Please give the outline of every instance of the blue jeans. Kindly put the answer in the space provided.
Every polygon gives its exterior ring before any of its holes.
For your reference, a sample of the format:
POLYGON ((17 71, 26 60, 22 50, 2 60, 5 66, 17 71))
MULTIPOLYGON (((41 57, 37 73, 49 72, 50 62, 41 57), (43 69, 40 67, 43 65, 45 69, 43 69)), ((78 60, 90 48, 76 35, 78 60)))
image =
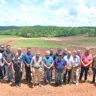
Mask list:
POLYGON ((6 74, 8 79, 8 81, 12 81, 13 77, 12 68, 12 66, 5 65, 6 74))
POLYGON ((46 81, 47 79, 50 84, 51 80, 52 70, 51 69, 49 70, 44 70, 44 82, 46 85, 46 81))
POLYGON ((94 68, 93 69, 93 82, 95 82, 96 72, 96 67, 94 68))
POLYGON ((64 72, 61 71, 61 72, 56 71, 56 79, 55 84, 58 85, 62 85, 62 83, 64 72))

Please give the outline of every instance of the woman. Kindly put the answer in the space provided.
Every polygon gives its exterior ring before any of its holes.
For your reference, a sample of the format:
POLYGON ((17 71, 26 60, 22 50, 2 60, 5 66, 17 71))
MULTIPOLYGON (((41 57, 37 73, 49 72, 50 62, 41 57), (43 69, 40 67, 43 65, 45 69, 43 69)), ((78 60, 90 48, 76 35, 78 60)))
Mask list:
POLYGON ((15 53, 14 59, 12 61, 12 68, 15 78, 15 85, 20 87, 20 80, 21 82, 20 78, 20 74, 22 70, 22 62, 19 58, 18 59, 19 55, 18 53, 15 53))

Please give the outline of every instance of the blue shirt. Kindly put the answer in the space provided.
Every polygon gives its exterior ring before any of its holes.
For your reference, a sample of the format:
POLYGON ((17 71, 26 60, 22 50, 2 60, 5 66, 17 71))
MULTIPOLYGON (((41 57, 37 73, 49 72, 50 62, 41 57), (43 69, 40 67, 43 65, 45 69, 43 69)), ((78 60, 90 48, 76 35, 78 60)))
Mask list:
POLYGON ((59 60, 58 58, 54 60, 56 61, 54 63, 57 71, 63 71, 64 69, 65 64, 66 66, 66 61, 63 59, 59 60))
MULTIPOLYGON (((50 67, 50 66, 53 62, 53 58, 51 56, 47 57, 46 56, 43 58, 43 62, 47 65, 46 66, 50 67)), ((46 68, 45 67, 45 69, 46 69, 46 68)))
POLYGON ((24 54, 23 59, 24 64, 27 65, 25 64, 30 64, 33 56, 35 55, 31 53, 32 54, 26 54, 28 53, 24 54))

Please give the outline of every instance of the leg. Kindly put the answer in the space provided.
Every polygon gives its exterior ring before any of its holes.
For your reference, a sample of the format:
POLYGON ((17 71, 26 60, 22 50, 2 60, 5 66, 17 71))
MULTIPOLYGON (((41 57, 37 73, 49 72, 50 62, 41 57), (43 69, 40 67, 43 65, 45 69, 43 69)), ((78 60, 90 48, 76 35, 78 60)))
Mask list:
POLYGON ((59 74, 56 70, 56 74, 55 85, 58 86, 58 78, 59 74))
POLYGON ((71 79, 71 75, 72 69, 68 71, 68 83, 70 83, 71 79))
POLYGON ((12 67, 13 66, 9 66, 9 76, 8 77, 9 81, 12 81, 13 79, 12 67))
POLYGON ((85 67, 85 80, 87 80, 88 74, 88 72, 89 68, 85 67))
POLYGON ((51 78, 52 70, 49 70, 48 73, 48 82, 51 83, 51 78))
POLYGON ((74 76, 75 74, 74 73, 75 69, 73 67, 72 72, 72 82, 74 82, 74 76))
POLYGON ((66 79, 67 71, 66 71, 63 76, 63 83, 66 83, 66 79))
POLYGON ((77 68, 75 72, 76 76, 76 85, 78 85, 79 77, 79 68, 77 68))
POLYGON ((37 81, 40 85, 41 79, 41 72, 40 68, 38 69, 37 70, 37 81))
POLYGON ((36 72, 34 68, 32 69, 33 77, 33 84, 37 83, 36 82, 36 72))
POLYGON ((81 71, 80 75, 79 80, 82 80, 82 78, 84 71, 84 67, 81 67, 81 71))
POLYGON ((25 65, 26 76, 26 80, 28 83, 28 69, 26 65, 25 65))
POLYGON ((28 69, 28 81, 30 84, 32 79, 31 76, 31 71, 29 66, 28 69))
POLYGON ((44 84, 46 84, 47 75, 47 71, 45 69, 44 71, 44 84))

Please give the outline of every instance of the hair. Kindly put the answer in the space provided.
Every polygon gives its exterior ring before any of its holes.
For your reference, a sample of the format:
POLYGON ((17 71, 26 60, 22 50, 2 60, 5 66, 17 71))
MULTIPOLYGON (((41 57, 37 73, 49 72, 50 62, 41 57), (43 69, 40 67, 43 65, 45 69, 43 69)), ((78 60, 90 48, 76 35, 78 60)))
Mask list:
POLYGON ((31 49, 31 47, 27 47, 27 51, 29 49, 31 49))
POLYGON ((6 45, 6 47, 10 47, 12 45, 6 45))

